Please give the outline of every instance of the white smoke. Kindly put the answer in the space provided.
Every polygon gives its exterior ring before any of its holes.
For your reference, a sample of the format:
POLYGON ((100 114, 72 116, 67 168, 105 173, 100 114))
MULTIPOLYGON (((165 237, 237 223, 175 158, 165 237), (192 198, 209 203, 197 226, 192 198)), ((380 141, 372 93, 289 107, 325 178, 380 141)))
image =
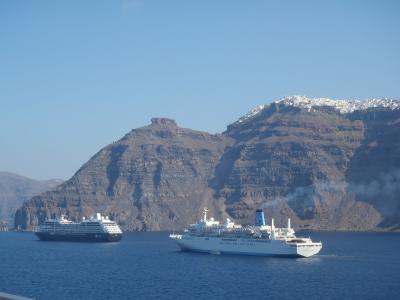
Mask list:
POLYGON ((399 197, 400 189, 400 170, 397 170, 389 172, 380 174, 376 179, 366 183, 350 184, 348 190, 360 196, 371 197, 377 197, 377 196, 393 198, 394 197, 399 197))
POLYGON ((276 206, 280 204, 291 202, 295 202, 301 200, 301 201, 305 201, 310 204, 315 194, 315 187, 312 185, 309 186, 297 187, 294 191, 287 194, 283 196, 276 197, 275 199, 268 201, 264 202, 261 206, 261 209, 265 209, 271 207, 276 206))
POLYGON ((314 185, 298 187, 293 191, 281 196, 277 197, 272 200, 266 201, 261 205, 261 209, 264 209, 288 203, 299 205, 303 207, 308 206, 313 204, 318 193, 320 201, 325 201, 323 194, 342 194, 347 193, 356 196, 357 200, 368 201, 372 200, 376 201, 378 197, 381 198, 381 208, 390 213, 389 211, 400 207, 400 169, 396 170, 380 174, 374 179, 366 182, 348 183, 344 181, 327 181, 315 183, 314 185))

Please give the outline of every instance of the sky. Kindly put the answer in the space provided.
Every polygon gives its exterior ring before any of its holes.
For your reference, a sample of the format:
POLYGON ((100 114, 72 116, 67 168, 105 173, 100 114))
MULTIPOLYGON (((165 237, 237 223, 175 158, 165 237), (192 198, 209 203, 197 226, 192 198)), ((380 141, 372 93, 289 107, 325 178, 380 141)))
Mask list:
POLYGON ((175 119, 179 126, 214 133, 223 132, 227 126, 256 106, 290 95, 301 95, 339 99, 400 98, 400 1, 356 0, 318 1, 204 0, 200 1, 178 0, 78 0, 61 1, 53 0, 0 0, 0 171, 7 171, 37 179, 68 179, 91 157, 104 146, 117 140, 134 128, 149 125, 151 117, 166 117, 175 119))

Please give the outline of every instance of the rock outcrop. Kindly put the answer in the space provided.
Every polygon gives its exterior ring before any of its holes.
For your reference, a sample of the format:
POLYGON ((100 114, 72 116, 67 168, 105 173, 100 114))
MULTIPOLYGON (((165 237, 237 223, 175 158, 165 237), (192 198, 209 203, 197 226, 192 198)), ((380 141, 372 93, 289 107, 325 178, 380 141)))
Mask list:
POLYGON ((215 135, 178 127, 172 119, 153 119, 149 126, 133 130, 116 143, 106 146, 85 164, 72 178, 55 189, 35 197, 24 203, 15 216, 16 225, 30 229, 48 217, 66 213, 73 218, 78 219, 98 211, 111 216, 126 230, 159 230, 180 229, 197 219, 203 206, 208 206, 217 218, 229 217, 241 223, 252 223, 255 209, 262 207, 281 224, 290 215, 296 228, 356 230, 400 229, 400 102, 395 100, 372 100, 365 102, 288 97, 268 105, 260 106, 229 126, 224 133, 215 135))

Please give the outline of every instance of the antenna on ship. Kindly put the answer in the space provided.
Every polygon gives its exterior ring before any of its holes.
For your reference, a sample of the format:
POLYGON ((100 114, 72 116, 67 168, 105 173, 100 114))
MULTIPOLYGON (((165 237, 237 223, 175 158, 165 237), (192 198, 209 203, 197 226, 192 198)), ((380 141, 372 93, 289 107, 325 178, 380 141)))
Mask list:
POLYGON ((208 210, 205 206, 203 209, 204 216, 203 217, 203 221, 206 222, 207 220, 207 214, 208 210))
POLYGON ((275 231, 274 218, 271 218, 271 239, 275 239, 275 231))

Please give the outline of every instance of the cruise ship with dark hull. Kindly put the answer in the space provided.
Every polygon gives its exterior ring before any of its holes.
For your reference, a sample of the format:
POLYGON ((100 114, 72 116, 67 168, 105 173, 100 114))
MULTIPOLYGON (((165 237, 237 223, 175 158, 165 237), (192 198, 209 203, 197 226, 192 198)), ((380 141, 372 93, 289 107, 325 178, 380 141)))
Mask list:
POLYGON ((40 240, 49 241, 68 241, 91 242, 117 242, 121 240, 122 236, 122 232, 118 225, 107 217, 103 217, 97 212, 96 216, 88 219, 84 219, 79 223, 72 222, 65 218, 65 216, 61 216, 60 218, 47 220, 42 224, 39 227, 35 233, 39 238, 40 240))

